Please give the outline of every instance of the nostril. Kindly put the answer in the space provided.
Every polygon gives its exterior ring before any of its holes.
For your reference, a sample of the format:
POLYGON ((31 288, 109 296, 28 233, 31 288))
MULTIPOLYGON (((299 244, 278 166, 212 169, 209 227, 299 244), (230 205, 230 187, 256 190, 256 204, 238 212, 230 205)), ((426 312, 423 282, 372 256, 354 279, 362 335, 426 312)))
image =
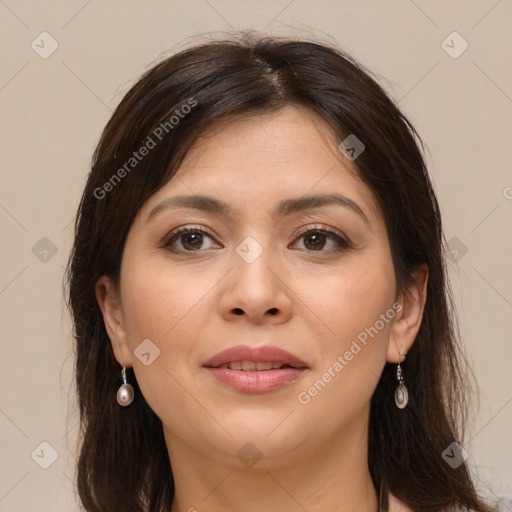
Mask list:
MULTIPOLYGON (((244 314, 244 311, 240 308, 236 308, 232 311, 237 315, 241 315, 244 314)), ((269 314, 274 315, 278 314, 278 309, 276 308, 272 308, 268 310, 268 312, 269 314)))

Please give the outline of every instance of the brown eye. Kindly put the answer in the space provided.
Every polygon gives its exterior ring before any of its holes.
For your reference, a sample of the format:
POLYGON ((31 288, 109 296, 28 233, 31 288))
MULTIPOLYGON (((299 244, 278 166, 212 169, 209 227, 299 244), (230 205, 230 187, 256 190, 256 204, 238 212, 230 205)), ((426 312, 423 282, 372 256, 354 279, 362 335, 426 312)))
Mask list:
MULTIPOLYGON (((206 230, 193 227, 181 227, 170 233, 166 239, 161 246, 175 253, 200 252, 205 249, 209 249, 214 246, 211 244, 205 248, 204 245, 208 239, 213 243, 213 237, 206 230)), ((349 243, 344 238, 337 234, 324 228, 316 228, 305 232, 296 240, 303 240, 304 250, 308 252, 331 252, 340 251, 349 247, 349 243)))
POLYGON ((199 233, 185 233, 180 236, 180 240, 184 248, 188 250, 195 250, 200 249, 203 243, 202 237, 203 235, 199 233))
MULTIPOLYGON (((176 230, 170 234, 163 246, 173 252, 198 252, 206 247, 202 247, 205 242, 205 237, 208 239, 213 240, 211 236, 206 231, 202 229, 187 227, 183 227, 176 230)), ((210 248, 210 246, 205 248, 210 248)))
POLYGON ((325 246, 327 238, 325 234, 321 233, 312 233, 305 236, 304 240, 304 244, 308 249, 315 250, 321 250, 325 246))
POLYGON ((304 250, 321 252, 338 251, 348 248, 349 246, 348 242, 343 238, 337 234, 328 230, 321 228, 310 230, 300 236, 299 240, 303 240, 304 250), (331 241, 331 247, 325 247, 328 246, 331 241))

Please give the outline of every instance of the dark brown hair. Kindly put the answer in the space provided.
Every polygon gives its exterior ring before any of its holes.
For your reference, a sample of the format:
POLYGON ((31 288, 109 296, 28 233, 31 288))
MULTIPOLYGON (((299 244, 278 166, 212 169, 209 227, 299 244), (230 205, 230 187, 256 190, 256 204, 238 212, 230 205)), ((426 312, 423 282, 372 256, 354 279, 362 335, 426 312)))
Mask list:
POLYGON ((81 425, 81 442, 77 474, 79 496, 86 511, 169 511, 174 492, 173 476, 160 421, 144 399, 131 369, 127 375, 135 388, 136 399, 130 407, 122 408, 116 402, 120 368, 114 356, 95 295, 95 283, 101 275, 108 275, 118 284, 121 259, 128 231, 141 205, 173 176, 193 142, 214 123, 246 115, 275 111, 287 105, 301 105, 320 115, 340 141, 354 133, 366 147, 355 163, 360 177, 373 191, 385 217, 398 288, 405 291, 415 267, 425 262, 429 270, 426 305, 420 330, 403 366, 411 403, 402 411, 394 406, 393 395, 396 385, 394 365, 386 364, 370 404, 368 464, 375 486, 392 493, 415 511, 440 511, 466 507, 481 512, 491 510, 478 498, 466 463, 454 469, 442 459, 442 452, 453 442, 462 442, 462 429, 466 416, 465 388, 469 374, 459 344, 444 259, 444 241, 438 204, 426 170, 420 137, 387 94, 361 65, 338 49, 326 44, 244 34, 223 40, 204 42, 167 58, 148 70, 123 98, 104 130, 96 150, 76 219, 74 244, 67 269, 68 305, 73 316, 76 345, 76 379, 81 425), (133 161, 134 155, 150 138, 157 142, 144 157, 133 161), (160 140, 156 141, 155 130, 167 126, 160 140))

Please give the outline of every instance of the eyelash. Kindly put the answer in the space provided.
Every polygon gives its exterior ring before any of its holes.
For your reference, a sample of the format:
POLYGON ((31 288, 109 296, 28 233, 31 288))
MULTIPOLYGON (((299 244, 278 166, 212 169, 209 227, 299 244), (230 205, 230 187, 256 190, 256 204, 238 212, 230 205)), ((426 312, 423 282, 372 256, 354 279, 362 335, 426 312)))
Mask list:
MULTIPOLYGON (((342 235, 335 232, 322 225, 313 225, 299 231, 296 235, 296 239, 300 238, 306 235, 315 233, 320 233, 328 236, 338 244, 338 248, 331 250, 316 250, 300 249, 310 253, 321 252, 339 252, 351 247, 349 242, 342 235)), ((199 233, 207 235, 212 238, 216 237, 211 231, 203 227, 183 226, 174 230, 165 237, 161 244, 161 248, 165 248, 174 253, 197 253, 205 251, 200 249, 194 251, 186 250, 175 250, 171 248, 172 243, 181 235, 187 233, 199 233)))

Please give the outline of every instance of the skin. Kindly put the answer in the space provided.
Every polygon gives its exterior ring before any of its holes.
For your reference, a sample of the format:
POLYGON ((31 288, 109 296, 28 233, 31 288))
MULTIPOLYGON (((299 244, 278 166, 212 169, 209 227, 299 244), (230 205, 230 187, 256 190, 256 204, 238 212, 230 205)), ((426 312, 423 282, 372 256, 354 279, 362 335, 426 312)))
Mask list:
MULTIPOLYGON (((281 510, 318 512, 377 511, 377 496, 367 467, 367 435, 370 400, 386 361, 403 362, 419 328, 425 301, 427 270, 421 266, 413 275, 416 284, 404 292, 397 290, 385 222, 372 191, 357 178, 355 164, 345 159, 337 148, 338 142, 321 119, 303 108, 288 107, 277 112, 220 123, 192 148, 175 176, 144 203, 129 232, 121 264, 120 289, 104 276, 97 282, 96 293, 117 362, 133 368, 144 397, 162 421, 176 486, 172 511, 208 512, 281 510), (216 380, 202 365, 219 351, 243 343, 254 346, 277 345, 305 361, 308 368, 299 379, 271 392, 249 394, 231 389, 216 380), (395 302, 402 308, 307 404, 298 403, 298 393, 308 390, 349 347, 357 335, 376 322, 395 302), (271 213, 281 200, 307 195, 338 192, 358 204, 369 222, 348 207, 330 204, 278 218, 271 213), (235 211, 233 217, 181 207, 162 210, 146 223, 150 211, 165 198, 180 195, 205 194, 229 203, 235 211), (210 229, 214 236, 182 234, 173 240, 174 253, 159 242, 175 228, 186 225, 210 229), (235 249, 250 235, 264 250, 251 264, 238 255, 235 249), (149 338, 161 353, 148 367, 133 355, 138 345, 149 338), (236 454, 250 441, 262 456, 251 468, 243 464, 236 454), (349 238, 349 247, 340 249, 335 239, 315 232, 318 225, 349 238), (308 227, 318 235, 296 235, 299 229, 308 227)), ((408 510, 392 498, 391 510, 408 510)), ((388 407, 396 407, 391 396, 388 407)))

